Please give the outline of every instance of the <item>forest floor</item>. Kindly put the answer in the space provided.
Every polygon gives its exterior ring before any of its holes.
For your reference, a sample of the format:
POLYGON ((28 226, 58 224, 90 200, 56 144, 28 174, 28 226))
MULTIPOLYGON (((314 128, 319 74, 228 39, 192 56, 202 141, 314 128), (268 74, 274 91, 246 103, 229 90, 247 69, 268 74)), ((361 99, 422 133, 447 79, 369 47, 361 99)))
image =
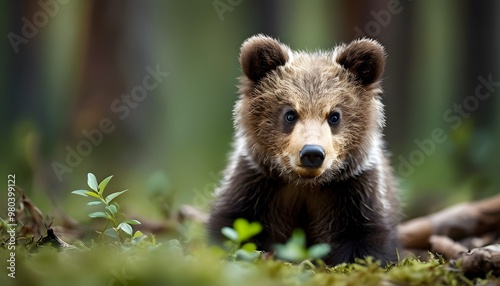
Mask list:
POLYGON ((63 218, 60 224, 52 226, 50 219, 39 210, 22 191, 16 188, 20 200, 15 210, 11 210, 0 226, 0 260, 4 266, 0 268, 0 285, 232 285, 466 285, 500 285, 500 246, 498 242, 498 197, 475 203, 459 205, 438 213, 404 223, 400 228, 402 242, 405 249, 400 252, 398 262, 384 266, 369 256, 354 263, 328 267, 319 259, 330 250, 324 244, 306 248, 303 233, 297 232, 273 254, 258 252, 248 239, 260 231, 260 224, 238 219, 233 228, 225 228, 222 233, 229 239, 224 248, 207 246, 202 235, 203 214, 188 206, 180 209, 163 228, 152 222, 127 219, 113 200, 126 191, 105 195, 104 190, 111 177, 98 184, 93 175, 89 174, 90 191, 76 190, 74 194, 90 198, 87 206, 101 206, 103 211, 88 214, 100 224, 83 225, 63 218))

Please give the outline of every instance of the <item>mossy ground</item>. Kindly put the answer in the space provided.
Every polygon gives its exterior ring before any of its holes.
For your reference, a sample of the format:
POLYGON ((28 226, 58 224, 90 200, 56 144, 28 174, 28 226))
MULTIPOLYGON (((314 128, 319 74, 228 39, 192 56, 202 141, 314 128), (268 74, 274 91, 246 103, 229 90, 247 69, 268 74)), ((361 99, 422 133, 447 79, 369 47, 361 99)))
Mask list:
MULTIPOLYGON (((58 238, 66 230, 60 226, 54 229, 45 222, 44 215, 19 191, 22 196, 22 205, 16 211, 17 227, 12 228, 3 221, 0 225, 0 262, 5 266, 0 267, 0 285, 83 285, 215 285, 219 286, 274 285, 460 285, 500 285, 500 279, 490 275, 480 278, 467 277, 456 267, 459 263, 452 267, 445 259, 431 254, 424 261, 417 257, 400 259, 397 263, 384 266, 370 257, 355 263, 328 267, 320 260, 302 260, 306 257, 320 257, 325 248, 316 247, 315 251, 305 248, 305 237, 296 231, 287 243, 277 250, 276 255, 282 257, 295 257, 296 263, 285 262, 268 253, 257 253, 246 241, 261 230, 260 224, 240 219, 236 220, 232 228, 226 228, 223 232, 228 239, 227 250, 207 245, 204 240, 203 229, 201 222, 173 220, 171 231, 159 237, 145 231, 137 236, 128 231, 128 236, 105 235, 95 230, 104 228, 81 224, 76 227, 83 241, 71 241, 71 246, 58 238), (9 263, 14 252, 16 260, 9 263)), ((96 180, 89 173, 89 187, 101 195, 105 186, 102 182, 98 186, 96 180)), ((103 222, 112 217, 102 216, 94 219, 103 222)), ((110 211, 108 204, 105 209, 110 211)))
MULTIPOLYGON (((16 267, 15 278, 8 277, 6 267, 1 268, 0 285, 224 285, 343 285, 488 285, 500 283, 497 278, 477 279, 467 278, 461 272, 453 270, 448 266, 445 260, 435 256, 427 261, 422 261, 417 258, 403 259, 398 264, 381 267, 379 263, 369 258, 350 264, 345 264, 330 268, 317 261, 306 261, 294 264, 277 260, 264 254, 252 261, 237 261, 220 249, 208 247, 199 241, 180 242, 179 240, 157 239, 153 244, 150 236, 140 241, 123 244, 115 242, 93 241, 85 245, 79 242, 74 244, 75 248, 58 249, 48 246, 28 250, 25 245, 18 245, 16 252, 16 267)), ((0 251, 0 261, 5 265, 11 251, 3 247, 0 251)))

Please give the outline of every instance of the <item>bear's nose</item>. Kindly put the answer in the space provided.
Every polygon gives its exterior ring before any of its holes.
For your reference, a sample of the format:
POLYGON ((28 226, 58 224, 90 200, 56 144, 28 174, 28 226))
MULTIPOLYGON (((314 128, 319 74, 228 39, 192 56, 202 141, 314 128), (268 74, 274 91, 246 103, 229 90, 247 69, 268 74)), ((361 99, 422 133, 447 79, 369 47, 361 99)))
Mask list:
POLYGON ((324 160, 325 156, 325 152, 324 148, 318 145, 305 145, 299 153, 300 160, 303 167, 316 168, 320 167, 322 164, 324 160))

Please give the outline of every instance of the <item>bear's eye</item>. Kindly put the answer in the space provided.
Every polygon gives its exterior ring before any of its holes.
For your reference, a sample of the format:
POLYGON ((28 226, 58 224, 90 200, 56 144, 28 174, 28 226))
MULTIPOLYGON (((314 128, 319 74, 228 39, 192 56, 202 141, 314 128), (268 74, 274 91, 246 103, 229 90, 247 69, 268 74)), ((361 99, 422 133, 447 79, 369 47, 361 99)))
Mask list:
POLYGON ((335 111, 329 115, 328 120, 329 124, 334 125, 336 125, 340 123, 341 116, 339 112, 335 111))
POLYGON ((284 119, 289 123, 294 123, 296 122, 298 118, 298 114, 295 111, 291 110, 289 111, 287 111, 284 115, 284 119))

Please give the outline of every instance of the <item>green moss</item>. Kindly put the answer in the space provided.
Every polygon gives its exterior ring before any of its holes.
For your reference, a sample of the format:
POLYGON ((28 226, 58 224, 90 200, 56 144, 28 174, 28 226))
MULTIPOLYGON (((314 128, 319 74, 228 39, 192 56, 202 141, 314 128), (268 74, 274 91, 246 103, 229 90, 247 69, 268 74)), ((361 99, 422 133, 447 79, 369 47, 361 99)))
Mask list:
MULTIPOLYGON (((435 256, 425 263, 416 258, 404 259, 400 263, 383 268, 380 263, 370 258, 351 264, 343 264, 329 269, 321 263, 314 263, 307 261, 297 264, 261 257, 252 261, 230 261, 223 259, 220 250, 199 246, 187 253, 186 246, 176 240, 164 241, 154 245, 146 240, 139 243, 127 245, 116 243, 94 243, 91 247, 57 250, 51 247, 43 247, 35 252, 26 250, 22 245, 18 246, 16 257, 16 279, 6 279, 8 273, 3 273, 0 282, 4 285, 73 285, 234 285, 242 286, 249 285, 429 285, 480 285, 485 281, 479 280, 474 281, 466 278, 459 272, 448 270, 446 261, 435 256)), ((10 254, 4 247, 0 252, 0 257, 4 262, 10 254)))
POLYGON ((484 285, 497 279, 488 274, 485 280, 466 278, 463 273, 449 266, 443 258, 431 255, 427 262, 416 258, 402 259, 398 263, 384 267, 377 261, 370 257, 349 264, 327 267, 319 258, 326 254, 330 249, 320 244, 306 248, 304 232, 296 231, 285 245, 277 245, 276 256, 296 263, 277 260, 274 256, 255 251, 256 246, 247 240, 262 230, 261 224, 240 219, 235 221, 233 228, 224 228, 223 233, 229 239, 226 250, 216 247, 207 247, 203 241, 202 227, 194 222, 176 225, 187 242, 136 232, 137 236, 132 234, 132 230, 120 228, 119 223, 135 224, 134 220, 116 220, 116 209, 112 208, 111 200, 123 192, 113 193, 106 198, 102 196, 110 176, 98 185, 94 176, 89 174, 88 186, 94 191, 80 190, 73 193, 100 200, 99 205, 106 205, 103 218, 113 222, 113 229, 123 239, 115 239, 91 232, 95 240, 82 242, 78 241, 69 246, 60 240, 51 228, 47 228, 48 235, 41 239, 34 229, 43 229, 33 213, 23 213, 26 217, 25 223, 18 223, 17 229, 12 229, 5 223, 0 224, 0 261, 8 262, 14 252, 10 233, 15 232, 15 278, 8 277, 10 270, 6 267, 0 267, 0 285, 202 285, 233 286, 260 285, 315 285, 484 285))

